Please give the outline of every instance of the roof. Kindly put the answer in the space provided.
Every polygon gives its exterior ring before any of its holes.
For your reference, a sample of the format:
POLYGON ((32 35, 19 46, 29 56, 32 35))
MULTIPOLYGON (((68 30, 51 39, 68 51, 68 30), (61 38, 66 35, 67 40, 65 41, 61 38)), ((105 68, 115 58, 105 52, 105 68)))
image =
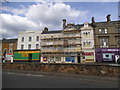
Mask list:
POLYGON ((105 26, 116 25, 120 25, 120 21, 112 21, 108 22, 104 21, 106 22, 95 22, 97 26, 105 26))
POLYGON ((3 38, 2 43, 16 43, 18 39, 16 38, 14 39, 4 39, 3 38))
POLYGON ((63 31, 61 30, 55 30, 53 31, 48 31, 40 33, 42 34, 50 34, 53 33, 51 34, 56 33, 61 33, 63 31))

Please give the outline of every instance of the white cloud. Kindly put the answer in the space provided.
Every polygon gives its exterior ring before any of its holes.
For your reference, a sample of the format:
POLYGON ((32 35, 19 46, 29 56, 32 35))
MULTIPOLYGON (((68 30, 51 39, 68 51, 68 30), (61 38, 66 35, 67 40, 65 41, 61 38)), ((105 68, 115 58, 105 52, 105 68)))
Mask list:
POLYGON ((1 13, 0 18, 2 18, 2 29, 0 33, 2 33, 4 37, 10 37, 17 36, 18 32, 22 30, 33 30, 38 29, 36 30, 41 29, 38 24, 35 23, 27 19, 27 18, 14 15, 6 14, 2 14, 1 13))
POLYGON ((60 28, 60 26, 62 23, 62 19, 65 18, 68 20, 74 20, 76 18, 84 16, 86 13, 87 15, 87 11, 83 11, 72 9, 70 5, 67 5, 63 3, 57 3, 53 4, 49 3, 45 3, 43 4, 39 4, 30 6, 27 13, 25 15, 27 18, 33 21, 41 23, 44 27, 45 25, 52 29, 55 28, 60 28))
MULTIPOLYGON (((51 2, 49 1, 53 2, 51 1, 56 2, 119 2, 119 0, 7 0, 5 1, 14 2, 51 2)), ((0 0, 3 2, 4 2, 4 0, 0 0)))
POLYGON ((62 28, 62 19, 65 18, 70 21, 75 20, 77 18, 79 18, 84 16, 89 12, 85 11, 82 11, 74 9, 72 9, 70 5, 67 5, 63 3, 55 3, 55 4, 43 2, 42 3, 38 3, 30 6, 28 8, 24 8, 24 6, 22 5, 20 5, 21 9, 18 9, 10 7, 3 7, 2 10, 8 11, 14 14, 15 15, 7 14, 1 14, 2 22, 2 28, 5 32, 4 31, 4 36, 9 37, 16 35, 17 37, 17 33, 22 30, 36 30, 34 29, 40 30, 47 26, 50 30, 53 29, 58 29, 62 28), (17 16, 20 14, 24 14, 25 17, 17 16), (12 33, 7 33, 10 32, 12 33))
POLYGON ((27 11, 27 9, 21 5, 19 5, 23 8, 19 9, 16 9, 12 7, 4 6, 0 9, 3 11, 5 11, 10 12, 16 15, 18 15, 25 14, 27 11))

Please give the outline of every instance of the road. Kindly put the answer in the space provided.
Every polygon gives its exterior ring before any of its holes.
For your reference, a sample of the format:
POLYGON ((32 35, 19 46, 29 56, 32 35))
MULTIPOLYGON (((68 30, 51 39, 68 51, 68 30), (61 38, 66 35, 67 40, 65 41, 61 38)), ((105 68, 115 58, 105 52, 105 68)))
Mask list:
POLYGON ((98 77, 88 78, 90 76, 84 76, 84 78, 73 77, 61 76, 50 75, 46 75, 38 74, 40 75, 30 74, 17 73, 9 72, 3 72, 2 75, 3 75, 2 78, 2 87, 5 88, 118 88, 118 80, 116 79, 110 79, 110 81, 107 77, 106 79, 102 77, 99 77, 99 80, 98 78, 97 80, 98 77))

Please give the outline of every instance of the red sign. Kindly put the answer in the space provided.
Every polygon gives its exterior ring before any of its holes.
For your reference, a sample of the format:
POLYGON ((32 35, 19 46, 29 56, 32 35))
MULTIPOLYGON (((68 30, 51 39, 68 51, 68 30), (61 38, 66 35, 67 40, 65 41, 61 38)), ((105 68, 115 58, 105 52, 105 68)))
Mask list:
POLYGON ((83 55, 88 56, 93 56, 95 54, 92 52, 84 52, 83 55))
POLYGON ((13 53, 8 53, 5 55, 13 55, 13 53))

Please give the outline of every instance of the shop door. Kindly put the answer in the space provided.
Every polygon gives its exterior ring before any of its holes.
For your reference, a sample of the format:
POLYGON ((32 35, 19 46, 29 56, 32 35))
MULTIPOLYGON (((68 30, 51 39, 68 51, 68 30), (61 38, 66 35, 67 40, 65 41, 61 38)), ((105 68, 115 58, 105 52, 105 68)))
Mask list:
POLYGON ((77 59, 78 59, 78 63, 82 63, 81 62, 80 54, 78 54, 77 59))
POLYGON ((29 58, 28 62, 32 62, 32 54, 29 54, 29 58))

